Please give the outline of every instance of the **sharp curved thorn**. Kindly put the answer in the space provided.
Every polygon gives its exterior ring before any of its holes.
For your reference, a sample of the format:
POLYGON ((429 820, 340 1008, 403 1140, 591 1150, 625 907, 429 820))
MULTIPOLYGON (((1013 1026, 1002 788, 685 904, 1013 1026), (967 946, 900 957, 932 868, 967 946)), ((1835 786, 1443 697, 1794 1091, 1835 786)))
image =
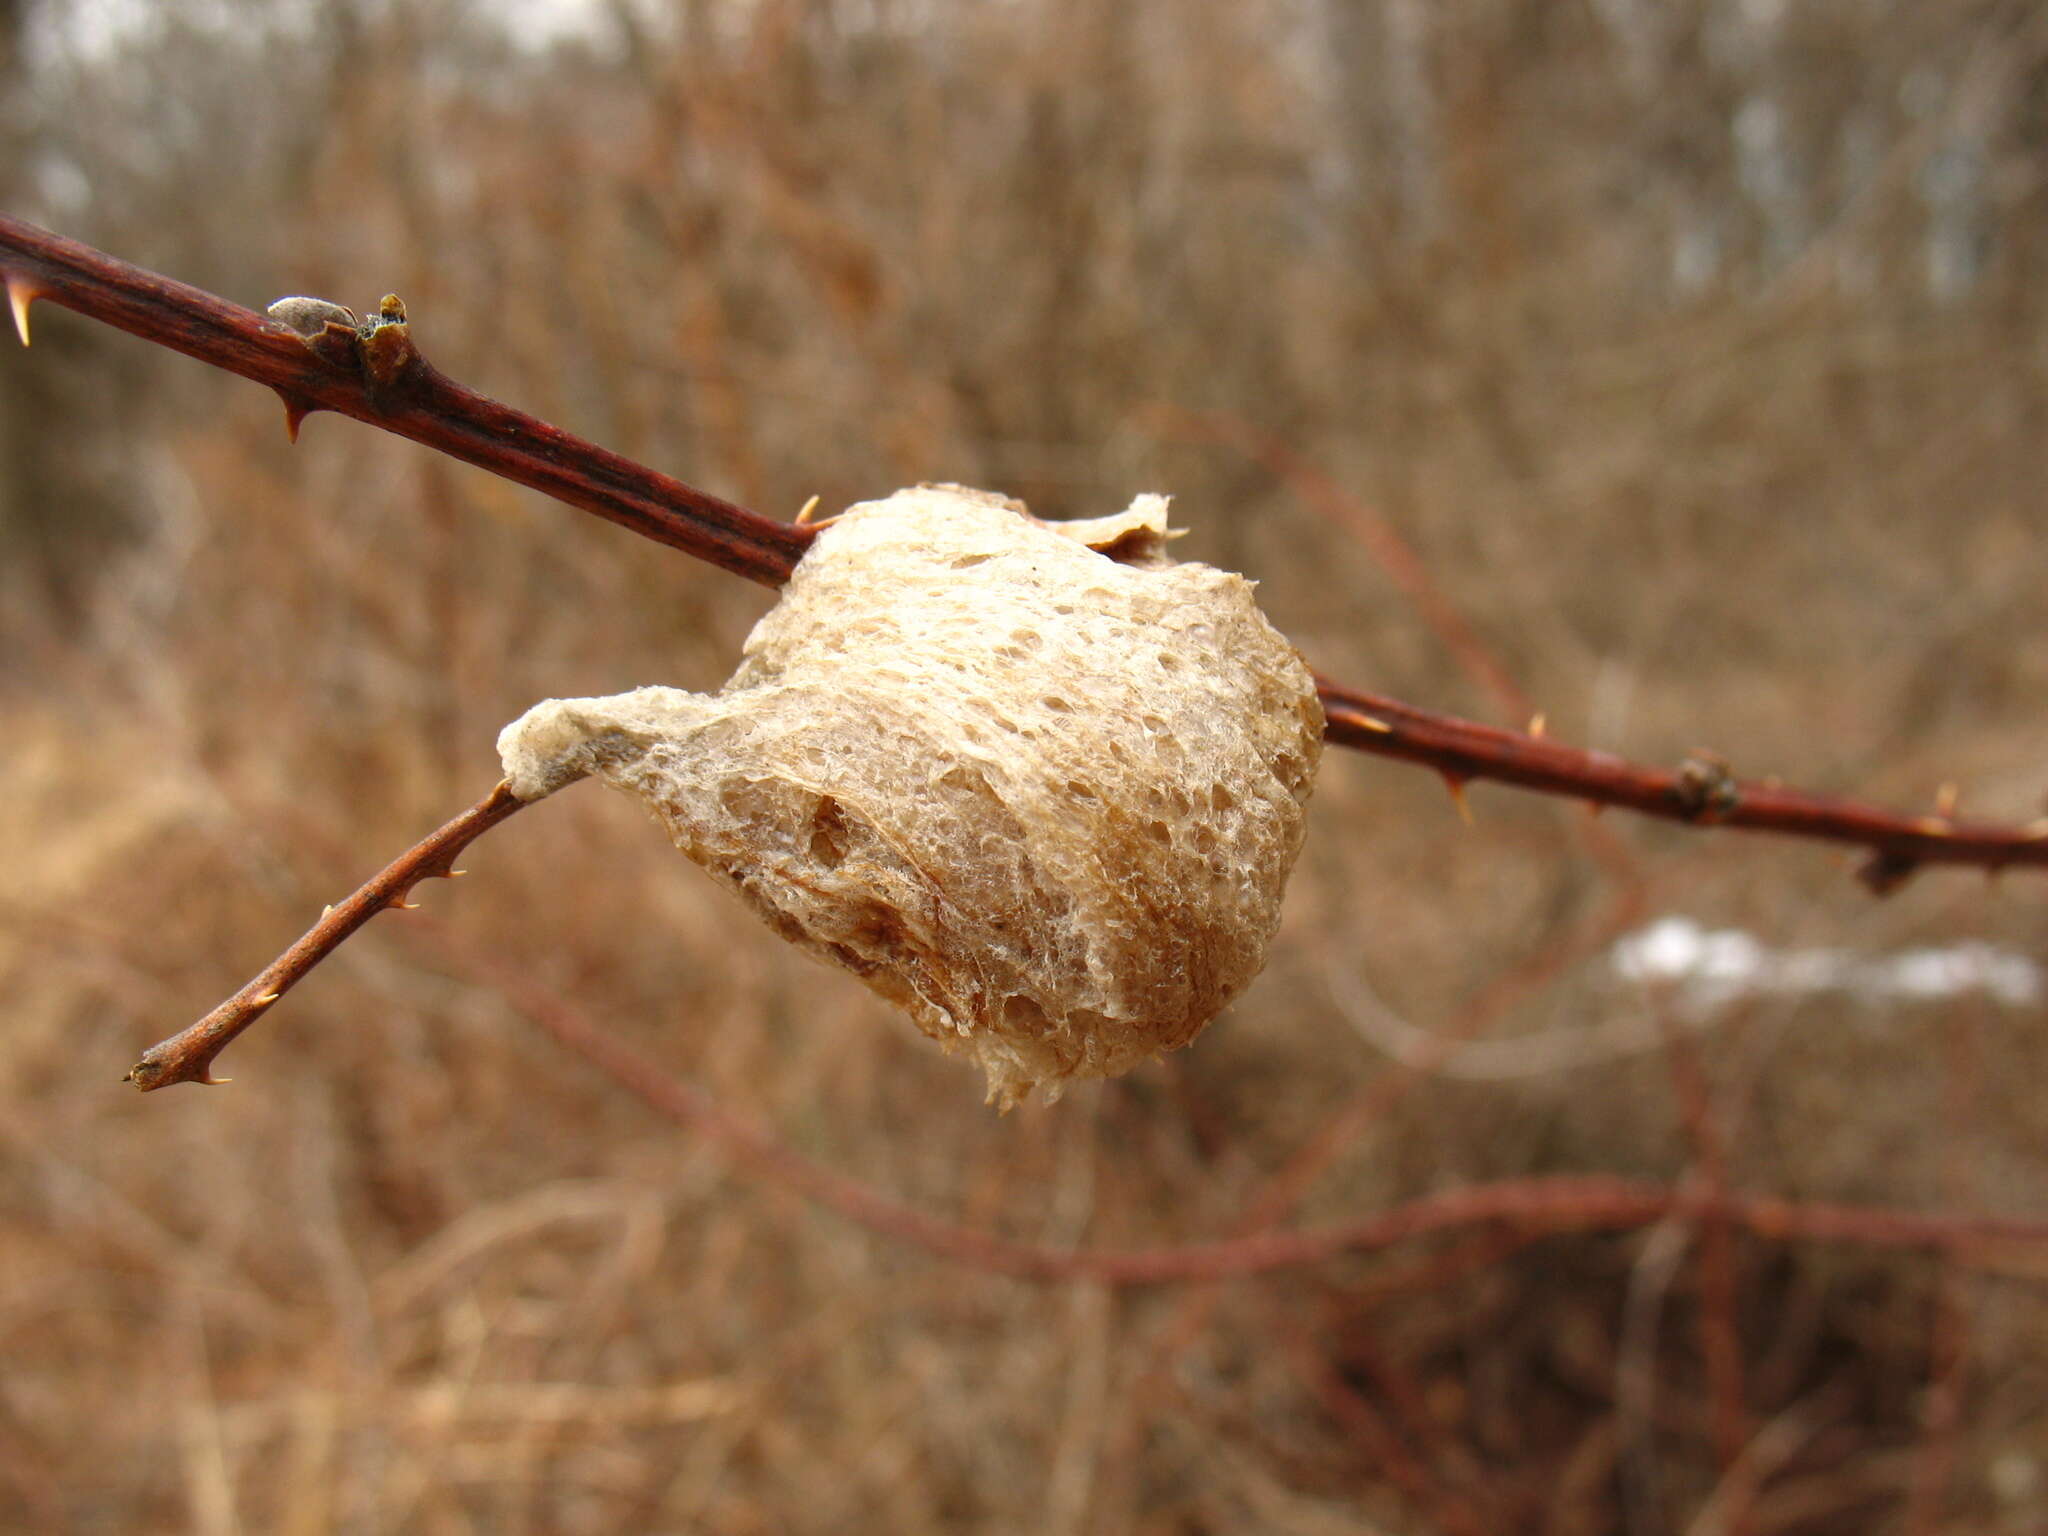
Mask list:
POLYGON ((465 876, 470 872, 465 869, 459 868, 452 868, 445 872, 445 877, 451 879, 465 876))
POLYGON ((821 499, 819 495, 813 494, 805 503, 796 516, 795 523, 799 525, 805 525, 809 524, 821 499))
POLYGON ((4 280, 16 330, 24 347, 30 346, 29 308, 33 301, 41 295, 41 291, 25 278, 9 273, 4 280))
POLYGON ((1547 725, 1546 715, 1539 711, 1532 716, 1527 727, 1527 734, 1533 739, 1539 740, 1544 737, 1547 725))
POLYGON ((283 404, 288 440, 295 445, 298 441, 302 422, 316 407, 310 402, 279 390, 279 396, 283 404))
POLYGON ((232 1083, 232 1079, 212 1076, 209 1068, 199 1076, 190 1080, 203 1086, 220 1086, 232 1083))
POLYGON ((266 1007, 278 1001, 282 994, 277 991, 272 991, 253 1000, 250 1006, 255 1007, 266 1007))
POLYGON ((1473 817, 1466 794, 1466 778, 1452 773, 1442 772, 1441 777, 1462 821, 1468 826, 1473 825, 1473 817))
POLYGON ((1389 723, 1374 716, 1359 714, 1349 718, 1362 729, 1378 734, 1392 734, 1395 728, 1389 723))
POLYGON ((396 910, 417 910, 421 903, 402 900, 394 900, 388 904, 396 910))

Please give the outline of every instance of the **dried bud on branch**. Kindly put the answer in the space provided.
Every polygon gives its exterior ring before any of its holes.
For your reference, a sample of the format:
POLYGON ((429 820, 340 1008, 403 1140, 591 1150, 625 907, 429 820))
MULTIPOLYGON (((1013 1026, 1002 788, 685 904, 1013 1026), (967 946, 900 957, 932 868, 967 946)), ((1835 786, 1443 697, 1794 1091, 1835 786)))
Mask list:
POLYGON ((499 744, 513 793, 532 800, 592 772, 648 803, 686 854, 734 889, 782 935, 854 973, 946 1046, 966 1048, 986 1071, 991 1099, 1007 1107, 1040 1085, 1053 1097, 1068 1078, 1108 1076, 1189 1041, 1261 969, 1302 830, 1324 725, 1313 679, 1297 653, 1261 616, 1242 577, 1165 558, 1166 502, 1146 496, 1118 517, 1062 525, 1037 522, 1011 501, 954 487, 924 487, 854 508, 825 529, 749 642, 739 672, 713 697, 655 686, 607 699, 544 702, 505 730, 499 744))

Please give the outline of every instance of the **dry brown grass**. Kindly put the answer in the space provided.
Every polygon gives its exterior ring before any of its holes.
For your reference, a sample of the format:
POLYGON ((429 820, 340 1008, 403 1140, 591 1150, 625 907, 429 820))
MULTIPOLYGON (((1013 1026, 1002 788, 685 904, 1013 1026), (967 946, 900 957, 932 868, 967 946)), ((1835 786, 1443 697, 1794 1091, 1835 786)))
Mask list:
MULTIPOLYGON (((1514 1244, 1484 1232, 1198 1292, 995 1280, 875 1236, 748 1177, 548 1044, 462 946, 497 955, 807 1154, 959 1221, 1033 1241, 1136 1247, 1219 1233, 1332 1114, 1375 1096, 1302 1211, 1320 1221, 1481 1178, 1578 1171, 1678 1180, 1721 1163, 1735 1186, 1799 1197, 2044 1214, 2041 1010, 1814 998, 1753 1001, 1681 1048, 1487 1081, 1394 1066, 1358 1029, 1376 1002, 1419 1027, 1501 1040, 1666 1018, 1669 1002, 1613 984, 1598 957, 1616 928, 1656 911, 1871 955, 1975 937, 2041 955, 2048 886, 1931 874, 1876 904, 1827 850, 1640 826, 1481 788, 1466 831, 1426 774, 1333 754, 1270 972, 1193 1051, 1047 1110, 991 1117, 973 1081, 850 982, 783 951, 620 801, 581 789, 507 826, 424 898, 458 943, 383 919, 223 1061, 234 1087, 135 1098, 114 1081, 139 1047, 204 1009, 367 870, 489 786, 495 729, 538 697, 718 682, 766 595, 356 425, 316 416, 294 451, 261 393, 40 310, 35 351, 0 358, 6 451, 1 907, 0 1524, 103 1531, 2036 1531, 2048 1471, 2048 1320, 2037 1253, 1980 1265, 1658 1230, 1514 1244)), ((1174 429, 1157 406, 1221 412, 1275 434, 1402 533, 1557 734, 1665 762, 1705 742, 1749 772, 1916 805, 1953 780, 1973 813, 2039 814, 2048 640, 2038 577, 2044 36, 2022 7, 1814 4, 1768 35, 1718 5, 1296 7, 1046 1, 914 11, 815 2, 679 8, 690 41, 545 61, 495 56, 461 15, 421 6, 378 22, 339 5, 309 40, 180 30, 81 72, 43 52, 16 97, 11 207, 238 299, 406 296, 423 349, 453 373, 634 456, 770 512, 954 478, 1079 516, 1171 490, 1199 556, 1256 574, 1273 618, 1337 677, 1486 718, 1496 706, 1349 535, 1227 441, 1174 429), (1968 292, 1939 303, 1924 282, 1928 169, 1970 131, 1988 144, 1987 265, 1968 292), (1776 91, 1805 190, 1767 206, 1731 161, 1730 122, 1755 90, 1776 91), (1717 220, 1723 264, 1695 291, 1673 289, 1668 235, 1682 213, 1717 220), (1420 29, 1429 115, 1398 89, 1403 16, 1420 29), (90 179, 87 204, 51 192, 53 158, 90 179)))

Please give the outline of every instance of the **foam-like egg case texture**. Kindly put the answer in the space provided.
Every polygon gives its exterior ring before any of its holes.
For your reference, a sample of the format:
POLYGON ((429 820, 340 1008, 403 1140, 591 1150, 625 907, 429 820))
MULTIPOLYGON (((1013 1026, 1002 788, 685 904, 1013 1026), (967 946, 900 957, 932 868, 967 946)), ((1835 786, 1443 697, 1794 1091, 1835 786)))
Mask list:
POLYGON ((972 1053, 1005 1108, 1038 1086, 1053 1098, 1068 1078, 1110 1076, 1190 1040, 1263 966, 1321 750, 1323 718, 1306 664, 1260 613, 1243 577, 1165 558, 1166 501, 1151 495, 1116 517, 1064 524, 1040 522, 1003 497, 930 485, 854 507, 824 530, 748 641, 741 667, 715 696, 653 686, 608 698, 546 701, 506 728, 498 744, 514 793, 531 800, 591 773, 645 801, 689 857, 735 890, 782 936, 858 976, 940 1043, 972 1053))

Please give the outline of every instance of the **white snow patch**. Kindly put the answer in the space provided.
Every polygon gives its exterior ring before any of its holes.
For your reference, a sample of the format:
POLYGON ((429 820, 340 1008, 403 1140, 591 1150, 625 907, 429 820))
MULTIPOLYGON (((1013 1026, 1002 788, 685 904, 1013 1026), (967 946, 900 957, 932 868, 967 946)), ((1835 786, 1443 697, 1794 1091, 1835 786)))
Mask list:
POLYGON ((1623 980, 1677 985, 1688 1007, 1710 1013, 1749 996, 1848 993, 1866 1000, 1946 1000, 1976 993, 2012 1007, 2037 1006, 2048 993, 2048 977, 2038 963, 2013 951, 1975 941, 1940 947, 1922 947, 1875 955, 1834 948, 1774 949, 1739 929, 1709 930, 1689 918, 1667 915, 1615 942, 1608 959, 1613 972, 1623 980))

